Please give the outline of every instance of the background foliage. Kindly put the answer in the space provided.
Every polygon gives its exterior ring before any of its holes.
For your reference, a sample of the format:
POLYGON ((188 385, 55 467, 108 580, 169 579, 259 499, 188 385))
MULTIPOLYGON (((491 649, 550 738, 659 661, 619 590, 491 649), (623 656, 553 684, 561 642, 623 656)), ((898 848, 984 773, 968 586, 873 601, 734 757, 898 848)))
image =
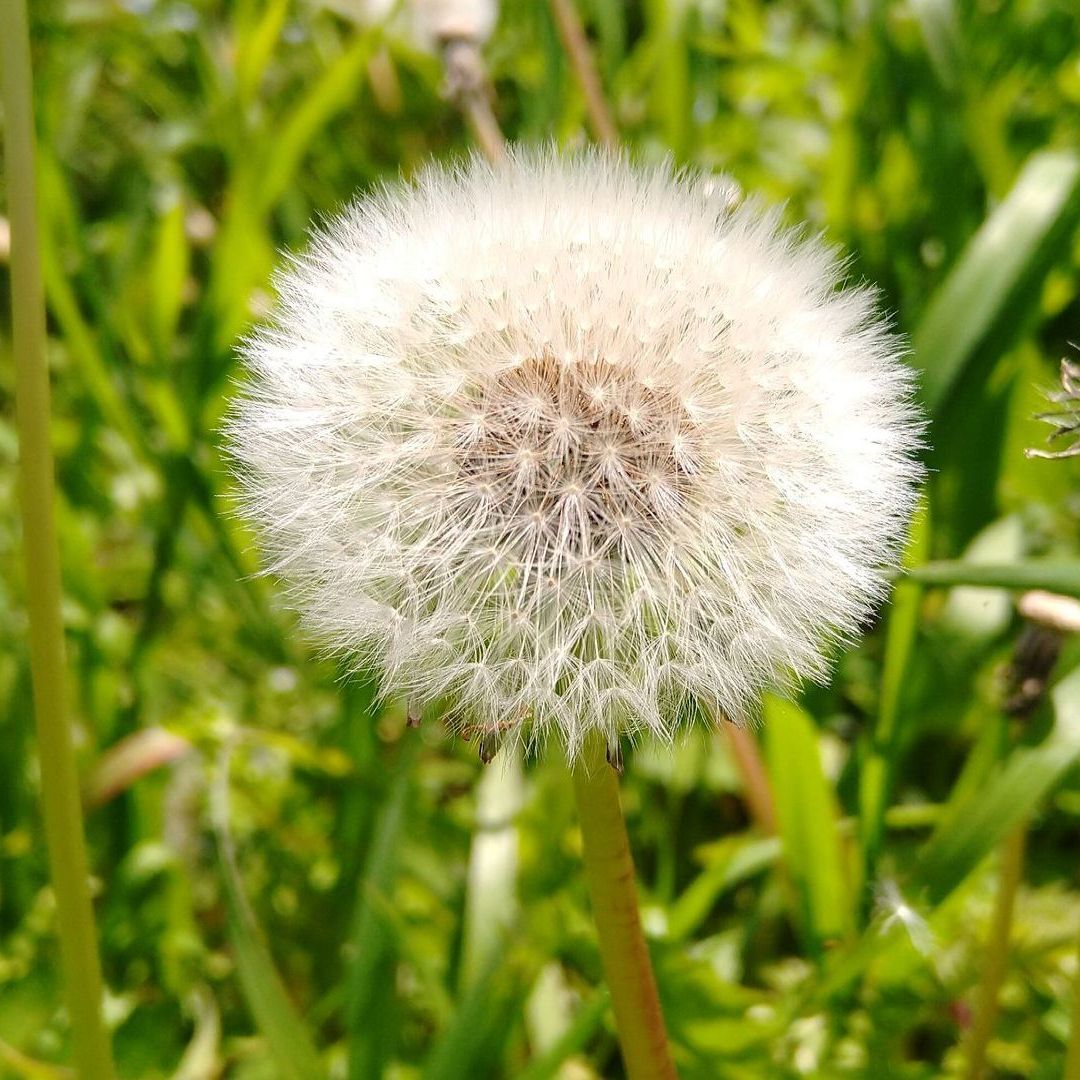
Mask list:
MULTIPOLYGON (((568 782, 558 761, 480 766, 475 749, 431 728, 408 732, 402 707, 375 708, 369 683, 345 681, 299 637, 229 506, 230 484, 215 433, 233 386, 235 337, 268 307, 276 248, 301 246, 309 221, 377 181, 468 146, 460 117, 443 96, 440 60, 395 32, 363 25, 359 0, 326 11, 287 0, 42 0, 32 11, 67 632, 115 1045, 123 1077, 379 1077, 617 1077, 620 1069, 584 892, 568 782)), ((941 587, 964 576, 963 562, 926 587, 907 579, 826 688, 808 688, 800 704, 767 701, 761 742, 776 804, 776 836, 751 823, 727 739, 703 732, 674 751, 628 747, 624 794, 670 1028, 684 1077, 963 1076, 1005 838, 1026 834, 1027 852, 990 1062, 1000 1076, 1058 1078, 1069 1034, 1080 919, 1076 842, 1080 811, 1080 648, 1023 624, 1008 590, 941 587)), ((1046 555, 1075 584, 1080 502, 1075 464, 1024 459, 1046 432, 1033 418, 1080 323, 1080 16, 1072 0, 641 0, 579 0, 629 152, 726 172, 851 252, 851 276, 877 282, 924 375, 932 474, 908 558, 994 563, 1004 585, 1019 561, 1046 555)), ((52 1078, 66 1053, 36 789, 14 487, 11 363, 0 365, 0 1072, 52 1078)), ((585 110, 544 0, 508 1, 487 52, 500 122, 512 139, 582 142, 585 110)))

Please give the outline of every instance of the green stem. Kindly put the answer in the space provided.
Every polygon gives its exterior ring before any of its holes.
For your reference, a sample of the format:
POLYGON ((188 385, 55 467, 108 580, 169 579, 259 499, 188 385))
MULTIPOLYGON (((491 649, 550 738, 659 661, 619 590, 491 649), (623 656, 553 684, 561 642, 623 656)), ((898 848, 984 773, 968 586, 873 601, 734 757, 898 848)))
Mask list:
POLYGON ((1063 1080, 1080 1080, 1080 968, 1078 968, 1073 990, 1073 1002, 1071 1016, 1071 1027, 1064 1068, 1063 1080))
POLYGON ((110 1080, 115 1075, 102 1015, 102 982, 89 889, 89 871, 83 829, 79 782, 65 692, 65 669, 58 545, 54 517, 55 484, 50 435, 50 391, 46 361, 44 303, 37 226, 32 88, 26 0, 4 0, 0 5, 0 46, 3 68, 2 91, 6 129, 6 163, 12 238, 11 275, 23 538, 26 562, 29 639, 45 830, 56 905, 61 957, 78 1075, 82 1080, 110 1080))
POLYGON ((624 1063, 629 1080, 665 1080, 677 1076, 671 1056, 650 959, 640 921, 631 853, 621 808, 617 776, 607 762, 602 738, 592 737, 574 770, 573 780, 583 840, 585 868, 605 976, 611 996, 624 1063))
POLYGON ((968 1042, 967 1080, 983 1080, 987 1072, 987 1057, 988 1045, 995 1029, 998 1015, 1000 990, 1006 973, 1013 914, 1017 892, 1022 877, 1027 828, 1025 823, 1015 829, 1002 843, 1000 876, 990 936, 986 946, 984 964, 974 1019, 968 1042))

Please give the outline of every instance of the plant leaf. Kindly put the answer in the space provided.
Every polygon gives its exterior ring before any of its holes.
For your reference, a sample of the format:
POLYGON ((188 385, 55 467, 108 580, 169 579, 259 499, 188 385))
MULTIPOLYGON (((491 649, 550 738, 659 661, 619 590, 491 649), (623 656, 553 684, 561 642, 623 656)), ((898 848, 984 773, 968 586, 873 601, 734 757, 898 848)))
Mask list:
POLYGON ((562 1067, 570 1057, 580 1051, 602 1025, 604 1017, 610 1007, 610 997, 605 987, 596 990, 579 1005, 572 1021, 558 1040, 543 1054, 534 1058, 518 1076, 518 1080, 548 1080, 561 1074, 562 1067))
MULTIPOLYGON (((878 710, 873 730, 862 749, 863 755, 859 775, 859 827, 861 851, 863 860, 860 890, 873 878, 884 829, 884 821, 900 746, 900 703, 905 674, 917 636, 921 591, 917 584, 901 577, 896 583, 887 619, 878 710)), ((925 557, 930 539, 929 511, 924 500, 921 510, 912 524, 904 557, 904 566, 925 557)))
POLYGON ((467 989, 486 968, 490 956, 505 946, 505 936, 517 913, 518 835, 516 819, 523 797, 523 778, 520 758, 515 745, 510 743, 482 772, 476 788, 476 818, 468 865, 460 980, 460 987, 467 989))
POLYGON ((924 585, 945 586, 964 586, 1028 590, 1039 589, 1074 597, 1080 597, 1080 562, 1025 561, 1008 564, 979 564, 967 560, 929 562, 908 571, 911 579, 924 585))
POLYGON ((1011 754, 997 778, 974 798, 964 812, 950 817, 931 838, 922 854, 920 876, 926 886, 932 903, 940 903, 990 853, 1012 828, 1029 815, 1080 755, 1080 670, 1078 666, 1051 692, 1054 720, 1052 731, 1038 746, 1019 748, 1011 754))
POLYGON ((784 850, 784 859, 798 894, 804 931, 817 951, 826 941, 846 935, 851 927, 850 896, 842 865, 837 812, 821 764, 817 730, 807 713, 791 702, 770 695, 765 702, 766 757, 776 804, 779 831, 784 850))
POLYGON ((680 941, 688 939, 703 922, 723 894, 774 864, 781 853, 781 843, 777 837, 760 838, 748 833, 723 838, 714 845, 707 865, 671 904, 667 916, 667 940, 680 941))
POLYGON ((228 788, 229 754, 223 751, 219 764, 219 773, 212 793, 214 826, 217 833, 228 920, 228 933, 233 949, 238 977, 249 1009, 268 1048, 277 1075, 284 1080, 314 1080, 325 1075, 309 1031, 294 1009, 245 895, 236 862, 229 822, 228 788))
POLYGON ((914 334, 914 361, 923 373, 923 397, 931 412, 939 414, 963 373, 984 345, 991 342, 995 356, 1002 354, 1022 322, 1023 300, 1030 297, 1071 240, 1073 228, 1080 217, 1080 157, 1071 151, 1043 151, 1031 157, 1009 193, 970 240, 940 287, 936 290, 914 334))
POLYGON ((378 1010, 387 992, 383 981, 393 958, 394 934, 386 909, 396 873, 414 764, 420 749, 419 737, 405 737, 402 744, 394 775, 375 827, 372 843, 361 881, 351 934, 353 961, 346 978, 346 1023, 349 1040, 349 1079, 356 1080, 383 1074, 386 1029, 379 1021, 378 1010))
POLYGON ((423 1072, 423 1080, 469 1080, 474 1077, 492 1075, 498 1050, 494 1044, 507 1038, 513 1026, 510 1014, 518 1012, 521 1005, 521 980, 511 973, 512 991, 495 985, 508 966, 508 934, 503 933, 498 947, 488 951, 482 970, 476 973, 430 1057, 423 1072))

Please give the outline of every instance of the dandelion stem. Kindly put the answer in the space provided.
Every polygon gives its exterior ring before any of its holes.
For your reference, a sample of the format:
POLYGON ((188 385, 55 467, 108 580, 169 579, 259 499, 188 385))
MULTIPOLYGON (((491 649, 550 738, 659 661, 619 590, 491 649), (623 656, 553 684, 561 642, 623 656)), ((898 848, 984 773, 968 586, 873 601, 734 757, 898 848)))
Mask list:
POLYGON ((584 845, 584 862, 604 971, 612 1000, 626 1072, 630 1080, 663 1080, 676 1076, 667 1041, 667 1037, 648 950, 644 939, 637 902, 634 868, 620 802, 617 773, 607 764, 603 739, 593 735, 573 773, 573 781, 584 845))
POLYGON ((506 160, 506 141, 492 107, 492 92, 478 44, 470 38, 452 38, 443 43, 442 52, 449 94, 459 107, 484 155, 495 165, 506 160))
POLYGON ((995 1028, 998 1014, 999 997, 1007 966, 1010 935, 1016 896, 1022 875, 1026 840, 1026 824, 1021 824, 1002 843, 1000 876, 990 936, 986 946, 984 964, 973 1023, 968 1042, 967 1080, 983 1080, 987 1072, 987 1055, 988 1045, 995 1028))
POLYGON ((557 29, 575 75, 583 93, 591 128, 597 140, 606 146, 613 147, 618 144, 618 132, 602 87, 587 37, 572 0, 551 0, 551 7, 557 29))
POLYGON ((6 0, 0 7, 0 41, 2 45, 2 92, 6 130, 6 163, 12 237, 11 274, 23 540, 25 554, 30 652, 44 819, 77 1075, 84 1080, 110 1080, 114 1075, 109 1044, 102 1016, 102 981, 89 888, 89 867, 83 832, 79 782, 65 691, 65 668, 58 544, 54 516, 55 485, 50 433, 50 391, 45 352, 44 300, 37 230, 32 85, 26 0, 6 0))

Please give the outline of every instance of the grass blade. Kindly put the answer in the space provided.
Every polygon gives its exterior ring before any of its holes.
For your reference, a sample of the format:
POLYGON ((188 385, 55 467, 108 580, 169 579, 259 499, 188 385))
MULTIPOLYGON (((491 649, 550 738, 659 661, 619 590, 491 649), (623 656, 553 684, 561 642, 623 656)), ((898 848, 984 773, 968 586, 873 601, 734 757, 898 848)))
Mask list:
POLYGON ((1032 156, 1006 197, 970 241, 932 298, 914 334, 914 361, 923 371, 923 397, 931 412, 939 414, 963 373, 985 344, 992 342, 995 356, 1002 353, 1023 321, 1023 311, 1048 271, 1071 242, 1073 229, 1080 217, 1080 158, 1073 152, 1045 151, 1032 156))
POLYGON ((1075 668, 1051 693, 1055 721, 1051 732, 1040 745, 1018 749, 1011 755, 998 777, 974 798, 964 812, 950 817, 940 830, 931 837, 922 855, 920 876, 927 888, 931 902, 939 903, 997 846, 1012 829, 1029 815, 1080 755, 1080 668, 1075 668))
POLYGON ((213 792, 213 817, 218 843, 227 911, 229 936, 233 949, 239 981, 252 1016, 267 1046, 278 1076, 285 1080, 313 1080, 325 1074, 310 1034, 291 1003, 244 892, 238 869, 229 822, 229 802, 228 783, 230 754, 226 748, 220 757, 217 777, 213 792))
POLYGON ((406 818, 407 799, 412 780, 413 765, 422 744, 414 731, 404 738, 391 786, 375 827, 372 845, 363 874, 351 935, 353 962, 346 979, 346 1022, 349 1038, 349 1079, 357 1080, 383 1075, 385 1032, 379 1023, 377 1007, 386 994, 384 980, 392 961, 392 931, 385 910, 395 877, 406 818))
POLYGON ((164 211, 157 226, 155 241, 149 269, 149 320, 151 337, 160 362, 168 362, 184 302, 184 284, 189 272, 190 252, 185 230, 185 206, 183 198, 178 194, 174 194, 170 205, 164 211))
POLYGON ((942 86, 951 91, 956 90, 961 83, 966 57, 956 10, 952 0, 913 0, 911 8, 922 35, 928 58, 942 86))
MULTIPOLYGON (((918 584, 902 579, 895 585, 885 633, 884 654, 877 716, 873 730, 864 748, 859 777, 859 828, 862 863, 859 904, 864 911, 869 897, 867 886, 873 879, 883 836, 885 815, 900 747, 900 703, 905 674, 917 635, 921 594, 918 584)), ((925 558, 931 534, 925 504, 923 510, 913 523, 905 554, 904 565, 925 558)))
POLYGON ((356 88, 379 41, 379 34, 366 32, 358 35, 331 64, 289 114, 281 118, 266 161, 251 175, 253 199, 259 213, 265 213, 274 205, 291 182, 302 158, 312 140, 326 125, 333 115, 356 100, 356 88))
POLYGON ((802 925, 815 952, 827 941, 847 934, 851 927, 850 899, 842 865, 837 813, 821 764, 817 731, 809 716, 794 703, 770 696, 765 703, 766 758, 776 799, 779 830, 784 850, 784 859, 798 893, 802 925))
POLYGON ((598 989, 581 1004, 573 1020, 559 1039, 541 1055, 533 1059, 524 1071, 519 1074, 518 1080, 548 1080, 559 1075, 563 1066, 571 1056, 579 1052, 601 1027, 610 1004, 610 997, 605 989, 598 989))
POLYGON ((247 105, 255 96, 258 85, 279 41, 289 10, 289 0, 271 0, 259 12, 253 26, 240 35, 235 63, 237 91, 240 100, 247 105))
POLYGON ((482 771, 476 791, 476 821, 469 861, 460 980, 461 988, 467 988, 486 970, 488 959, 504 945, 505 934, 517 912, 518 834, 515 819, 522 801, 523 776, 520 760, 515 745, 511 744, 482 771))
POLYGON ((497 991, 494 984, 506 971, 509 957, 507 932, 499 934, 499 947, 491 949, 486 957, 483 968, 474 978, 427 1063, 423 1073, 424 1080, 470 1080, 474 1077, 494 1075, 497 1053, 496 1038, 501 1031, 503 1042, 513 1029, 513 1017, 519 1010, 521 988, 519 979, 509 993, 505 986, 497 991))
POLYGON ((747 833, 724 838, 709 846, 714 849, 706 866, 671 904, 668 911, 667 939, 673 941, 687 940, 707 918, 721 896, 774 864, 781 854, 781 843, 778 837, 757 838, 747 833))

